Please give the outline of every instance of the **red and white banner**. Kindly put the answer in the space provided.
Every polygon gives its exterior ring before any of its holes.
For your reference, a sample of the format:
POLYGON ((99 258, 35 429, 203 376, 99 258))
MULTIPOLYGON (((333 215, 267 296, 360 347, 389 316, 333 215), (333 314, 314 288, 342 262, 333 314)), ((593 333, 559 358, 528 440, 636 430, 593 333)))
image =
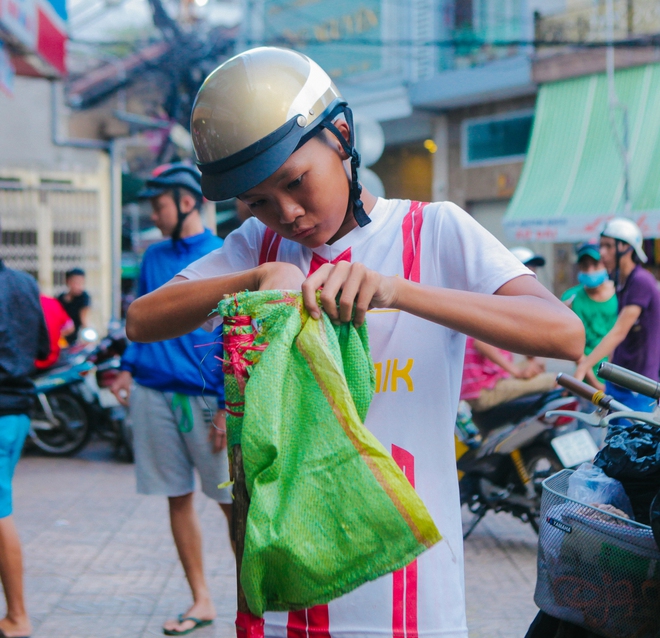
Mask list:
MULTIPOLYGON (((517 242, 547 242, 551 243, 564 242, 576 242, 585 241, 597 237, 608 220, 616 215, 613 214, 590 217, 581 217, 577 216, 543 220, 533 220, 509 221, 505 218, 503 223, 505 231, 510 238, 517 242)), ((633 211, 630 217, 640 228, 645 239, 660 238, 660 211, 633 211)), ((616 216, 622 216, 621 212, 616 216)))

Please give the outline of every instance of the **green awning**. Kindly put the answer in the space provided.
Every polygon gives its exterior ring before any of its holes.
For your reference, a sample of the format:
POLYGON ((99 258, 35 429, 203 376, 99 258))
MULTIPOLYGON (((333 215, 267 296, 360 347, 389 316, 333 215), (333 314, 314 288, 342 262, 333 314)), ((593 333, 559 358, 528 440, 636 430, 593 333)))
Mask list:
MULTIPOLYGON (((545 84, 539 92, 530 146, 519 184, 504 218, 504 226, 509 235, 519 241, 576 241, 588 239, 596 235, 606 219, 624 213, 624 177, 623 162, 614 137, 608 104, 608 81, 605 73, 545 84)), ((629 126, 631 217, 641 226, 645 237, 660 237, 660 64, 652 64, 615 72, 615 84, 619 102, 627 106, 629 126)), ((622 123, 621 110, 613 115, 620 133, 622 123)))

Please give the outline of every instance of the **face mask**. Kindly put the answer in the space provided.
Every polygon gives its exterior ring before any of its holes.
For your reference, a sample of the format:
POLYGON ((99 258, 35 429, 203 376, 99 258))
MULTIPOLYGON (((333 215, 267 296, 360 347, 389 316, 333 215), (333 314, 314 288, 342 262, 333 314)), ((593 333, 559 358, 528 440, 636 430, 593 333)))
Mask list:
POLYGON ((579 283, 588 288, 596 288, 605 282, 608 278, 608 274, 606 269, 593 272, 579 272, 577 276, 579 283))

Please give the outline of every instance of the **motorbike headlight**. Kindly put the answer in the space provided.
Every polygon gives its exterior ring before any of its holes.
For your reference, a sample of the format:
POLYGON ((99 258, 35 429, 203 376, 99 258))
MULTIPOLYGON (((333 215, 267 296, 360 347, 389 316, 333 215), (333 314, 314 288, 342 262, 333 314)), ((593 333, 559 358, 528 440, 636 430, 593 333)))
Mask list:
POLYGON ((82 340, 90 343, 95 341, 98 339, 98 335, 97 331, 93 328, 86 328, 82 330, 81 335, 82 340))

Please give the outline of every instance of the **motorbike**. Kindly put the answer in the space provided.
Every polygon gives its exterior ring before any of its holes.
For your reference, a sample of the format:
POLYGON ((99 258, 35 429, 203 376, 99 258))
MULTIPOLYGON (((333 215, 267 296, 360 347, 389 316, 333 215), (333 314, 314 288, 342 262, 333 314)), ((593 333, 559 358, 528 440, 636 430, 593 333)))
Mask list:
POLYGON ((126 347, 126 338, 122 329, 114 329, 97 344, 87 342, 67 349, 53 367, 40 372, 33 377, 36 390, 36 400, 31 415, 31 426, 29 438, 32 444, 46 454, 54 456, 66 456, 74 454, 86 446, 93 431, 101 437, 114 443, 116 453, 130 461, 132 457, 132 445, 125 422, 125 411, 108 389, 119 372, 120 359, 126 347))
MULTIPOLYGON (((456 446, 461 504, 467 506, 474 516, 464 529, 464 540, 470 535, 489 510, 507 512, 527 523, 538 533, 542 481, 567 465, 576 465, 593 457, 597 449, 592 439, 581 453, 575 455, 575 445, 568 446, 573 458, 568 458, 560 444, 563 437, 575 435, 576 423, 573 417, 564 415, 546 416, 547 412, 553 410, 577 410, 579 402, 560 389, 546 393, 529 395, 480 413, 472 413, 472 421, 476 427, 471 436, 456 436, 456 446)), ((584 430, 578 437, 590 436, 584 430)))
MULTIPOLYGON (((619 510, 605 512, 595 503, 584 503, 569 497, 570 473, 565 470, 543 481, 543 514, 539 545, 538 574, 535 601, 541 609, 524 638, 613 638, 655 638, 660 635, 660 620, 656 598, 647 598, 647 592, 658 590, 657 559, 660 546, 660 493, 651 501, 649 526, 631 520, 619 510)), ((607 429, 612 422, 638 422, 660 427, 660 406, 652 413, 633 411, 610 396, 568 375, 559 375, 557 380, 560 385, 596 406, 596 411, 589 413, 562 409, 549 413, 548 417, 572 417, 591 426, 607 429)), ((620 386, 655 399, 660 399, 660 383, 610 363, 602 363, 598 371, 599 376, 620 386)))

